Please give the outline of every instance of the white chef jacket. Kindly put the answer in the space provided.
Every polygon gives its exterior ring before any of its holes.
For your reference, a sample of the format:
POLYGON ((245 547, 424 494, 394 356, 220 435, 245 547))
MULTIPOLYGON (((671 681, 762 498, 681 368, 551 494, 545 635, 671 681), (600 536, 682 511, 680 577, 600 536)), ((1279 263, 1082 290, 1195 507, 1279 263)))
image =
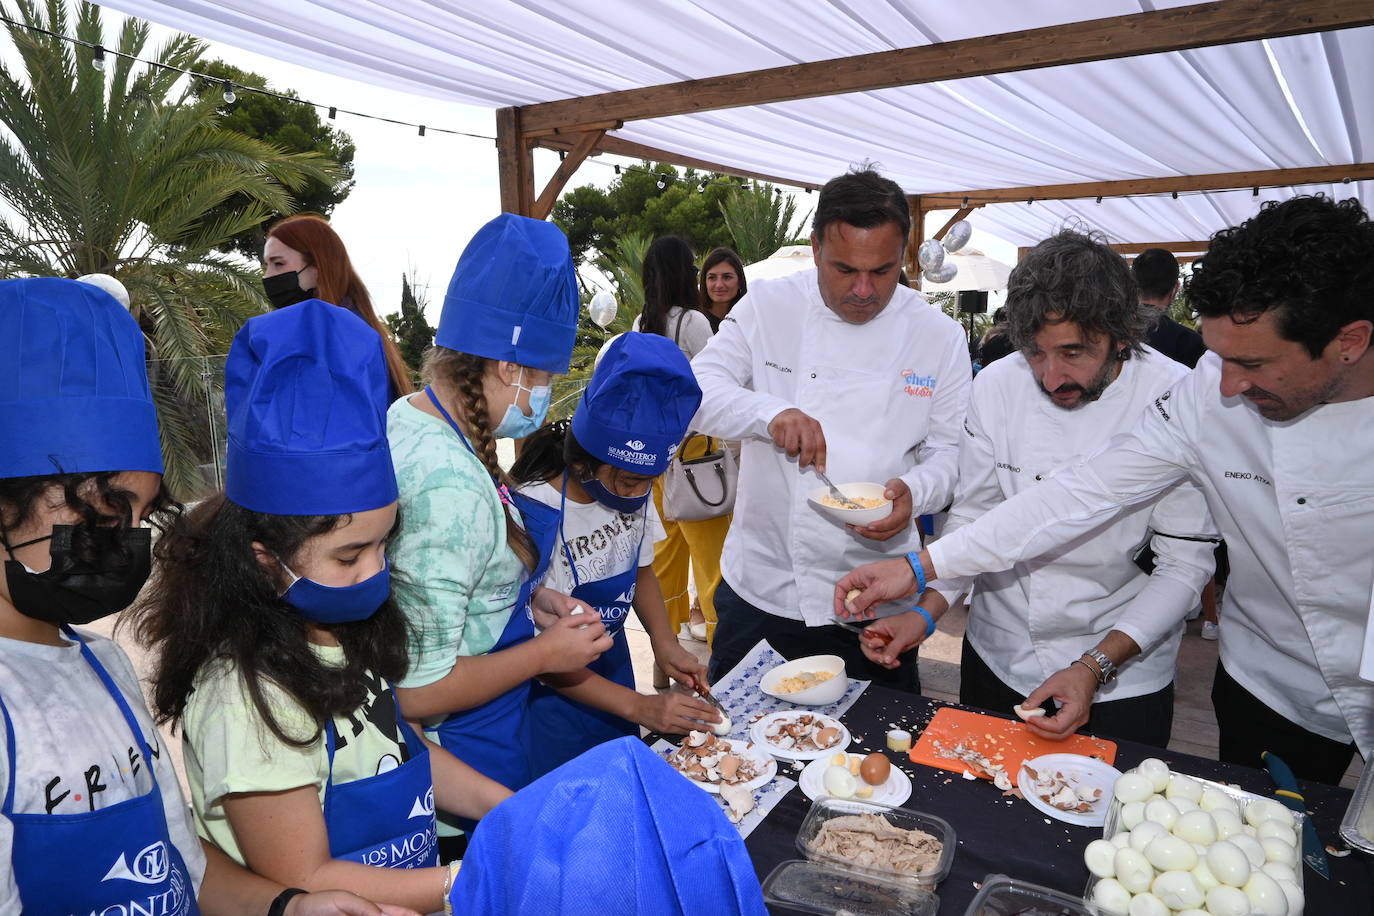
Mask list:
MULTIPOLYGON (((1166 687, 1173 679, 1185 619, 1213 571, 1217 536, 1201 491, 1187 479, 1172 486, 1157 503, 1136 505, 1096 534, 1005 570, 978 576, 965 636, 1002 682, 1025 695, 1094 646, 1112 629, 1123 631, 1141 647, 1142 653, 1122 666, 1119 677, 1099 690, 1097 700, 1113 700, 1145 695, 1166 687), (1146 576, 1131 558, 1149 539, 1156 555, 1154 574, 1146 576)), ((989 365, 974 380, 962 444, 956 497, 944 530, 947 535, 973 522, 995 506, 1103 448, 1113 436, 1131 431, 1154 399, 1189 373, 1185 366, 1147 347, 1143 354, 1132 354, 1100 398, 1071 411, 1056 406, 1044 395, 1024 357, 1018 352, 989 365)), ((975 580, 944 577, 930 585, 953 604, 975 580)))
MULTIPOLYGON (((915 514, 941 510, 951 500, 956 479, 959 439, 972 376, 963 329, 914 291, 900 286, 885 309, 864 325, 848 324, 823 304, 815 269, 753 284, 692 364, 704 397, 692 429, 722 438, 743 440, 735 511, 722 556, 723 576, 744 600, 769 613, 819 626, 833 618, 833 584, 856 566, 916 549, 919 542, 914 526, 884 542, 861 537, 818 511, 807 500, 807 493, 823 485, 810 469, 799 473, 796 460, 774 445, 766 427, 782 410, 797 408, 820 422, 827 442, 826 473, 835 483, 903 479, 911 489, 915 514)), ((878 612, 888 614, 906 609, 910 603, 890 603, 878 612)))
POLYGON ((1231 568, 1221 620, 1221 657, 1229 674, 1253 695, 1292 722, 1333 740, 1355 743, 1366 760, 1374 750, 1374 685, 1357 677, 1374 576, 1374 554, 1369 545, 1374 526, 1374 466, 1366 443, 1374 422, 1374 398, 1317 406, 1292 421, 1268 421, 1242 398, 1220 396, 1221 361, 1209 352, 1182 382, 1155 400, 1131 435, 1115 440, 1107 451, 994 509, 979 521, 934 544, 929 552, 941 575, 969 575, 1005 567, 1092 532, 1118 515, 1122 507, 1149 500, 1189 473, 1206 495, 1211 514, 1227 544, 1231 568))

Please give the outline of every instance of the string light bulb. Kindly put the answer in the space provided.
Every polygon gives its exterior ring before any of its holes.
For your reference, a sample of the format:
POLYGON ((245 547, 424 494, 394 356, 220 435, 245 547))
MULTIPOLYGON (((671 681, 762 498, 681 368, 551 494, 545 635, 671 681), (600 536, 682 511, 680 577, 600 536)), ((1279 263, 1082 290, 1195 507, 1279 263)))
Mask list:
POLYGON ((221 87, 222 89, 223 99, 226 104, 233 104, 237 99, 232 82, 226 79, 222 81, 221 87))
POLYGON ((418 126, 418 136, 424 137, 426 133, 426 127, 423 123, 418 126))
POLYGON ((102 73, 105 72, 106 63, 105 58, 105 50, 101 45, 96 45, 93 49, 92 67, 97 71, 102 73))
POLYGON ((337 115, 337 108, 334 106, 330 106, 328 110, 328 118, 333 121, 337 115))
POLYGON ((660 177, 656 183, 658 189, 663 190, 666 186, 666 182, 664 178, 660 177))

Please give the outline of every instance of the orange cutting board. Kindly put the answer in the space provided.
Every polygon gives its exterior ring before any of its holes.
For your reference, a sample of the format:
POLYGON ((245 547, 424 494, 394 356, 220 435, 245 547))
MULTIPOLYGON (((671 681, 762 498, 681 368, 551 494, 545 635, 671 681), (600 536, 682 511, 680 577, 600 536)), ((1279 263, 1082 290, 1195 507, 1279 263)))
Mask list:
POLYGON ((943 755, 936 747, 937 743, 947 750, 959 744, 1004 766, 1013 784, 1017 783, 1022 761, 1052 753, 1074 753, 1099 758, 1110 765, 1114 762, 1118 746, 1112 741, 1081 735, 1073 735, 1062 741, 1051 741, 1034 736, 1019 719, 1006 719, 944 706, 936 712, 909 753, 913 762, 956 773, 966 770, 986 779, 991 777, 957 758, 943 755))

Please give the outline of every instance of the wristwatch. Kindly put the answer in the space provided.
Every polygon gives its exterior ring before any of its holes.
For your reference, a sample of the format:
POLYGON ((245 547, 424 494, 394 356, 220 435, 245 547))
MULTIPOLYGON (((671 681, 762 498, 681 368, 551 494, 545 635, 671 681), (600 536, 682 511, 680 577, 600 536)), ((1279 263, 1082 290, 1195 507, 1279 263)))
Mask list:
POLYGON ((1099 685, 1105 685, 1116 677, 1118 670, 1118 665, 1104 653, 1095 648, 1083 652, 1082 657, 1091 661, 1098 668, 1098 679, 1099 685))

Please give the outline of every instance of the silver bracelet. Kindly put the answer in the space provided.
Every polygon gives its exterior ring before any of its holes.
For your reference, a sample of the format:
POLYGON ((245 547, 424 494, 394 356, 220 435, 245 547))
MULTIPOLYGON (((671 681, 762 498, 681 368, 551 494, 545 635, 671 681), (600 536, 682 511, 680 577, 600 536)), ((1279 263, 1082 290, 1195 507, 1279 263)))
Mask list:
POLYGON ((1083 657, 1092 661, 1099 668, 1098 680, 1100 686, 1106 684, 1115 678, 1118 672, 1118 665, 1104 653, 1095 648, 1083 652, 1083 657))

